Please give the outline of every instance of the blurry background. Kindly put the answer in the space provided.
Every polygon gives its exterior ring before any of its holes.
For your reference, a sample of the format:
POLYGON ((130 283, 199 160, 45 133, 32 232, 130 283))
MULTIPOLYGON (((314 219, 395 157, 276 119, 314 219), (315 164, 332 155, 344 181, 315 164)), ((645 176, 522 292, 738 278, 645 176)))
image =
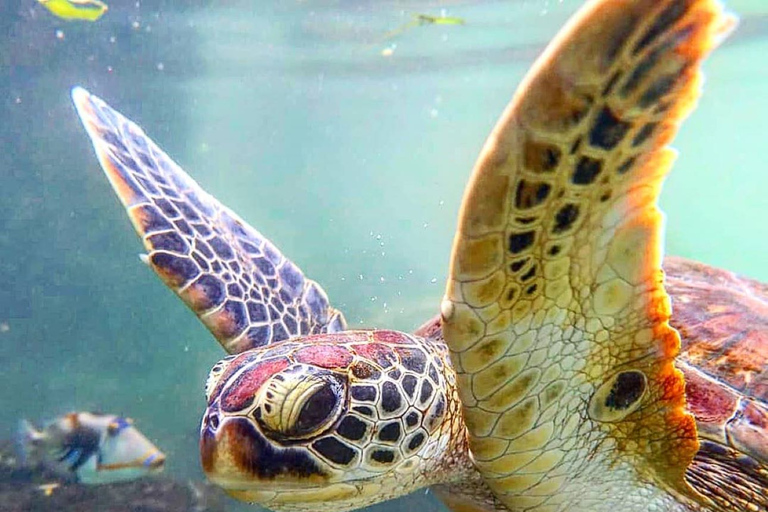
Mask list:
MULTIPOLYGON (((248 0, 174 2, 162 0, 112 1, 105 16, 95 23, 60 21, 33 0, 5 0, 0 18, 0 353, 3 379, 0 437, 12 437, 20 416, 40 421, 75 408, 127 414, 169 455, 168 474, 183 479, 201 479, 196 440, 207 371, 223 354, 206 330, 137 258, 142 247, 102 173, 68 96, 73 84, 86 87, 139 124, 206 189, 268 236, 311 277, 321 283, 352 325, 410 330, 438 311, 459 203, 470 169, 485 138, 532 60, 581 2, 540 0, 470 2, 310 1, 255 2, 248 0), (465 26, 424 26, 396 32, 415 13, 464 17, 465 26)), ((681 154, 663 192, 662 205, 668 215, 667 250, 768 281, 765 193, 768 188, 765 138, 768 131, 768 4, 761 0, 731 0, 727 5, 742 17, 738 32, 706 63, 705 95, 674 144, 681 154)), ((436 500, 422 492, 375 510, 443 510, 436 500)))

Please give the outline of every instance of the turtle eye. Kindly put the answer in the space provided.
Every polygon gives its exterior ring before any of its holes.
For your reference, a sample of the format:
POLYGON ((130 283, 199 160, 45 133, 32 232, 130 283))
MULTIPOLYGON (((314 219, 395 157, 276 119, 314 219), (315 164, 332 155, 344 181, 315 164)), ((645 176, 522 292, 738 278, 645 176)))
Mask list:
POLYGON ((275 375, 263 386, 257 399, 258 405, 253 414, 261 426, 281 440, 299 440, 317 436, 332 426, 339 417, 345 398, 345 387, 341 377, 326 371, 301 366, 291 368, 275 375))

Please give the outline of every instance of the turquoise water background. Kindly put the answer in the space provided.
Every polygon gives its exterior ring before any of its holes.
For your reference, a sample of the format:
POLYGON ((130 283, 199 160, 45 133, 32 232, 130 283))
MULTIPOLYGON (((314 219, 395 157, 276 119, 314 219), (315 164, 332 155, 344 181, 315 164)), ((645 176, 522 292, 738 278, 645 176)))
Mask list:
MULTIPOLYGON (((209 369, 223 354, 207 331, 137 258, 142 247, 100 169, 68 96, 71 86, 83 85, 135 121, 203 186, 267 236, 324 288, 352 325, 411 330, 438 311, 458 207, 469 172, 482 143, 536 55, 581 2, 544 0, 469 2, 248 1, 188 2, 182 10, 173 1, 111 1, 109 12, 96 24, 58 21, 33 0, 5 2, 0 41, 0 357, 3 379, 1 436, 12 437, 19 417, 42 420, 76 408, 127 414, 168 454, 167 474, 182 479, 200 479, 196 435, 204 406, 203 386, 209 369), (412 13, 442 14, 466 18, 466 26, 419 26, 388 38, 386 33, 408 22, 412 13)), ((766 220, 768 103, 768 2, 735 0, 726 4, 741 16, 740 29, 706 63, 705 95, 673 144, 681 153, 660 202, 668 215, 667 251, 768 281, 768 224, 766 220)), ((378 511, 444 509, 423 490, 406 499, 374 507, 378 511)))

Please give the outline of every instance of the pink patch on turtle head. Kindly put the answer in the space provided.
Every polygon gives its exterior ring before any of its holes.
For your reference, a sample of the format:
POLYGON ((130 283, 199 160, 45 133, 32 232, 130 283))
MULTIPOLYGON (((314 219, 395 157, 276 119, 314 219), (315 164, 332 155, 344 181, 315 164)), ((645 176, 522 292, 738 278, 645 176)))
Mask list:
POLYGON ((397 357, 392 348, 386 345, 378 343, 367 343, 365 344, 356 344, 352 346, 352 349, 356 354, 370 362, 375 364, 382 368, 387 368, 391 366, 397 361, 397 357))
POLYGON ((330 333, 326 333, 311 335, 292 339, 295 341, 300 342, 303 344, 321 344, 325 343, 330 344, 343 344, 368 341, 368 331, 359 330, 357 331, 349 331, 330 333))
POLYGON ((283 358, 264 361, 256 364, 239 375, 223 394, 220 402, 222 410, 228 412, 235 412, 240 411, 250 406, 253 402, 255 395, 264 383, 272 376, 288 367, 290 363, 288 359, 283 358))
POLYGON ((291 340, 279 342, 278 343, 262 348, 263 358, 267 359, 286 355, 294 350, 298 347, 305 345, 301 342, 297 343, 292 338, 291 340))
POLYGON ((301 363, 310 364, 319 367, 329 369, 343 369, 347 368, 354 358, 348 349, 340 345, 320 344, 315 344, 303 348, 294 353, 294 360, 301 363))
POLYGON ((222 375, 218 379, 216 386, 212 391, 209 398, 208 405, 209 405, 215 401, 221 391, 222 387, 228 382, 232 375, 245 365, 261 359, 262 355, 254 351, 248 351, 238 355, 228 363, 226 368, 222 375))
POLYGON ((376 330, 372 332, 373 340, 377 342, 399 344, 413 344, 413 340, 407 335, 398 331, 386 330, 376 330))

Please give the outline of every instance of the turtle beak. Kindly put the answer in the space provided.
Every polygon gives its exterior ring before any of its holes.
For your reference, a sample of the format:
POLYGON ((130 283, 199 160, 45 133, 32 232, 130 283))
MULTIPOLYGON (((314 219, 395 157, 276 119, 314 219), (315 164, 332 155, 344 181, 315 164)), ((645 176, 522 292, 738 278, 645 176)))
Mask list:
POLYGON ((294 449, 288 453, 272 448, 269 442, 250 420, 242 417, 235 417, 223 421, 215 433, 205 428, 200 439, 200 451, 202 467, 208 479, 213 483, 227 490, 255 490, 265 491, 269 501, 258 500, 268 508, 267 502, 273 500, 274 492, 313 489, 329 486, 332 475, 301 450, 294 449))

